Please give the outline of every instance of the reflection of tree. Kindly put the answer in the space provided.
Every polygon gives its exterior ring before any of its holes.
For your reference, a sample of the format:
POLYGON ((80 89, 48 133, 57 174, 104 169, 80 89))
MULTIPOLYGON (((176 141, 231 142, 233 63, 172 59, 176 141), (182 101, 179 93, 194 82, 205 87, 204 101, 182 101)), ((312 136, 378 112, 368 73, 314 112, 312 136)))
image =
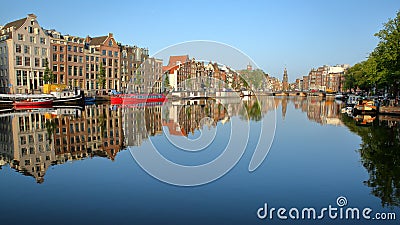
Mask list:
POLYGON ((52 137, 57 126, 57 124, 52 120, 46 120, 45 125, 47 133, 47 139, 50 143, 52 141, 52 137))
POLYGON ((379 126, 363 127, 356 126, 354 122, 351 118, 345 116, 342 120, 349 127, 351 131, 359 135, 362 139, 361 147, 359 150, 361 157, 361 161, 363 165, 367 170, 369 174, 369 180, 364 182, 368 187, 372 188, 372 194, 373 194, 381 199, 382 206, 400 206, 400 142, 399 138, 400 134, 400 129, 399 125, 390 127, 383 122, 379 126))
POLYGON ((101 135, 104 139, 105 136, 106 130, 106 121, 107 119, 106 114, 104 109, 103 112, 99 117, 99 127, 101 135))
POLYGON ((251 120, 258 121, 260 121, 262 118, 261 106, 259 101, 255 99, 250 100, 252 101, 244 102, 244 108, 241 108, 239 112, 240 118, 243 120, 247 120, 247 117, 251 120), (246 113, 247 115, 246 117, 246 113))

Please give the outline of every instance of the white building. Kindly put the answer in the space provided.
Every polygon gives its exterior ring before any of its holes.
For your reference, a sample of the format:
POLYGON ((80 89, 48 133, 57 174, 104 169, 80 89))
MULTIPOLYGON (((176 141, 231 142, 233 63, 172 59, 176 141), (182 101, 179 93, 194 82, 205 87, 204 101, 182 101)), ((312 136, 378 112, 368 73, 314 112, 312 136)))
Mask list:
POLYGON ((38 92, 42 91, 43 83, 43 78, 46 62, 50 55, 50 43, 49 38, 38 23, 34 14, 29 14, 26 18, 14 21, 7 24, 0 30, 0 92, 5 93, 17 93, 38 92))

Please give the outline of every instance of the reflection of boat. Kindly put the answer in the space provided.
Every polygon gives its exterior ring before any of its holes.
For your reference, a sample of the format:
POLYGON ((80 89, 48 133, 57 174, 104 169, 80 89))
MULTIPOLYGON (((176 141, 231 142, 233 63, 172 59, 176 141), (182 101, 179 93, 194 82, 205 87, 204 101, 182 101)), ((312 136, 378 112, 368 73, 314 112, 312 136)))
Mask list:
POLYGON ((111 104, 134 104, 152 102, 163 102, 166 100, 166 96, 163 94, 119 94, 121 95, 111 96, 111 104))
POLYGON ((24 109, 41 108, 51 108, 53 103, 53 100, 49 99, 27 99, 29 100, 15 101, 13 104, 14 108, 19 109, 24 109))
POLYGON ((376 117, 371 115, 358 115, 354 117, 354 121, 355 120, 357 125, 362 126, 367 126, 372 125, 372 124, 376 117))
POLYGON ((341 109, 341 113, 351 114, 353 110, 353 108, 349 106, 341 109))
POLYGON ((369 100, 360 100, 358 104, 354 106, 353 112, 355 115, 360 114, 375 114, 378 112, 377 107, 374 102, 375 101, 369 100))

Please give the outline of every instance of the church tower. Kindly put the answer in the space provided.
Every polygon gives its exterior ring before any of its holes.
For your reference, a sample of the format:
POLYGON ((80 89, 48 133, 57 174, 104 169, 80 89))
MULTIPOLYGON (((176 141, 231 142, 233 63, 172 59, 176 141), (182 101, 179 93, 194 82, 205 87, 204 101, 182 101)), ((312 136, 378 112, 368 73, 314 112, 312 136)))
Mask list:
POLYGON ((289 91, 288 77, 287 73, 287 69, 285 67, 284 71, 282 85, 282 91, 289 91))

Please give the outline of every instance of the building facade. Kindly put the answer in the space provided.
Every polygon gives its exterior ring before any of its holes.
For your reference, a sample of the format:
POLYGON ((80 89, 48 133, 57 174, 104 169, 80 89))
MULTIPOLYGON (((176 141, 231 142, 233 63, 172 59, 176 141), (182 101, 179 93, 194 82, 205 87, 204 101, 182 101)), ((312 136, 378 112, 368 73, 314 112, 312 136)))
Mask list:
POLYGON ((32 14, 28 14, 26 18, 14 21, 7 24, 0 30, 0 91, 3 93, 30 93, 41 92, 43 87, 43 79, 46 62, 50 56, 50 44, 49 37, 44 31, 38 23, 36 15, 32 14))

